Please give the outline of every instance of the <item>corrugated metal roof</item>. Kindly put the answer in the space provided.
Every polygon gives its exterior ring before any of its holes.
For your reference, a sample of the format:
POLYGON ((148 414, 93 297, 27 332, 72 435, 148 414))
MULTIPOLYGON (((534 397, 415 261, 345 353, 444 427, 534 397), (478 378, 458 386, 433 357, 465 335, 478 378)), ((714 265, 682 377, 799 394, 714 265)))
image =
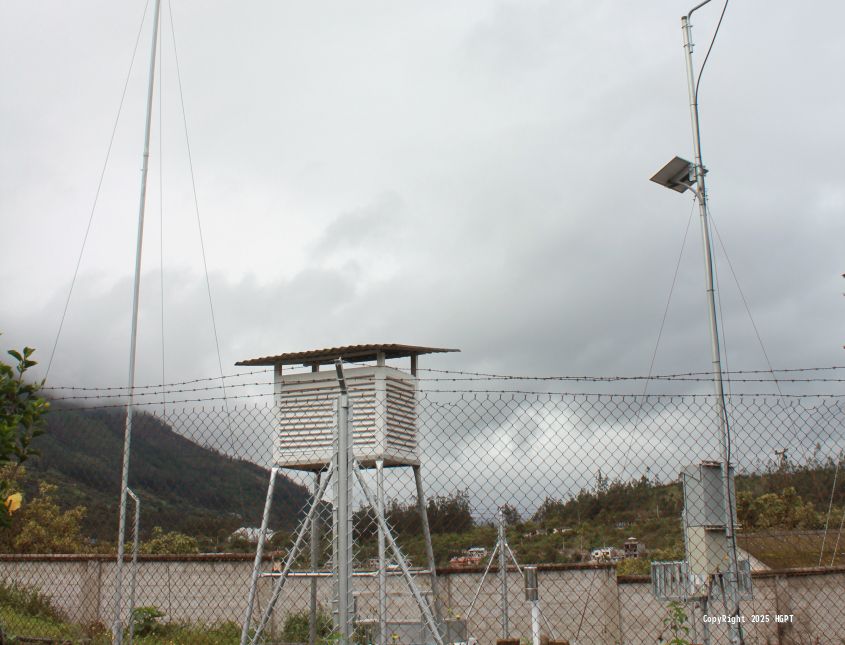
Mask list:
POLYGON ((457 352, 461 351, 457 349, 427 347, 398 344, 363 344, 287 353, 244 360, 237 362, 237 366, 255 366, 296 365, 331 364, 338 358, 348 362, 361 362, 377 360, 377 352, 384 352, 386 359, 393 359, 433 353, 457 352))

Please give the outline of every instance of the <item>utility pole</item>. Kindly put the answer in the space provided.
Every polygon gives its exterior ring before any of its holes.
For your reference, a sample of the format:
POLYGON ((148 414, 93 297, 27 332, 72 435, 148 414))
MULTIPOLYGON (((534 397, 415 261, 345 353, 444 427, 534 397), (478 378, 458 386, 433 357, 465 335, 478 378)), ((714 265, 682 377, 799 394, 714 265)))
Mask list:
MULTIPOLYGON (((686 64, 695 160, 694 171, 702 235, 711 346, 712 372, 718 418, 718 434, 722 471, 724 506, 725 532, 728 549, 728 574, 727 595, 728 609, 732 616, 738 617, 740 613, 738 591, 738 566, 733 521, 731 473, 727 413, 721 363, 719 333, 716 308, 712 248, 709 229, 705 176, 706 172, 702 158, 697 93, 697 82, 692 60, 691 15, 712 0, 705 0, 681 18, 686 64)), ((743 643, 742 625, 738 621, 729 625, 730 641, 735 644, 743 643)))

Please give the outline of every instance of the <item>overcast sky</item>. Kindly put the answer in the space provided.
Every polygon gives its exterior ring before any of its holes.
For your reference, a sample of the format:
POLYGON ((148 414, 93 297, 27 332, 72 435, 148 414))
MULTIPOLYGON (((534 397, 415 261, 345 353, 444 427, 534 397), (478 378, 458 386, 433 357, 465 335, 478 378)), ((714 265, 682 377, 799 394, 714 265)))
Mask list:
MULTIPOLYGON (((518 2, 215 3, 173 0, 173 16, 199 207, 224 371, 232 374, 236 360, 274 353, 365 342, 393 342, 462 348, 462 354, 426 358, 422 366, 535 374, 642 374, 647 373, 693 201, 647 181, 673 155, 693 157, 679 16, 691 7, 675 0, 518 2)), ((842 171, 845 46, 845 5, 839 2, 767 3, 731 2, 700 86, 702 133, 713 217, 772 364, 777 368, 844 365, 845 182, 842 171)), ((145 4, 138 1, 61 1, 0 4, 0 258, 0 347, 33 345, 45 364, 53 344, 98 184, 145 4)), ((156 89, 143 268, 138 381, 161 381, 161 272, 163 248, 165 379, 215 375, 217 364, 182 120, 169 9, 163 5, 161 85, 156 89)), ((148 14, 67 319, 50 376, 51 384, 122 385, 126 379, 150 21, 148 14)), ((692 220, 655 367, 657 373, 708 370, 709 352, 700 230, 692 220)), ((725 257, 717 250, 729 367, 762 369, 767 365, 725 257)), ((694 16, 695 61, 700 66, 722 5, 716 0, 694 16)))

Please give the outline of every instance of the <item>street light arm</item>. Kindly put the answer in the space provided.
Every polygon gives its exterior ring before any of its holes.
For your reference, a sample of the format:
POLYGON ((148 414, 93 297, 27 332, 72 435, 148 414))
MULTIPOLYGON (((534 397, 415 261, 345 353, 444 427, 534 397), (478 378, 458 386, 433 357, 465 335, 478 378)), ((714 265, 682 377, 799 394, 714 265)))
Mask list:
POLYGON ((697 5, 692 9, 691 9, 687 15, 687 19, 690 19, 691 15, 696 11, 702 7, 712 1, 710 0, 703 0, 705 1, 697 5))

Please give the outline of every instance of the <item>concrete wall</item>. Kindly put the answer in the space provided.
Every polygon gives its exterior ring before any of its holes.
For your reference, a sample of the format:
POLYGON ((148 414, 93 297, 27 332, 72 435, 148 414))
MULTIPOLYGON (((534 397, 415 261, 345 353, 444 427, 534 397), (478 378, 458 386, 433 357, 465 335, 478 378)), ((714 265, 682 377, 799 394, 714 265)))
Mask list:
MULTIPOLYGON (((631 577, 617 579, 614 569, 606 565, 540 566, 539 585, 544 618, 542 633, 580 643, 655 644, 664 628, 665 604, 654 599, 647 579, 631 577)), ((845 643, 845 568, 821 570, 797 570, 761 573, 754 576, 754 598, 744 601, 746 643, 761 643, 845 643), (791 623, 776 623, 775 614, 793 614, 791 623), (769 616, 769 622, 752 623, 751 615, 769 616)), ((170 620, 211 624, 242 619, 252 566, 250 556, 210 555, 183 557, 143 557, 139 564, 135 606, 157 606, 170 620)), ((110 624, 113 618, 114 561, 99 556, 0 556, 0 579, 40 588, 73 622, 110 624)), ((451 615, 469 619, 470 634, 481 643, 493 643, 501 633, 500 591, 498 573, 490 571, 471 615, 466 615, 481 579, 480 570, 444 570, 439 573, 444 606, 451 615)), ((511 636, 526 638, 530 633, 529 610, 524 600, 521 575, 514 570, 507 573, 511 636)), ((273 627, 278 630, 288 613, 308 609, 310 581, 303 578, 290 578, 276 613, 273 627)), ((391 619, 419 619, 419 614, 401 576, 390 577, 388 609, 391 619)), ((359 616, 375 615, 377 582, 372 578, 355 578, 359 616)), ((318 579, 318 600, 326 610, 331 606, 331 579, 318 579)), ((269 600, 272 579, 263 579, 260 584, 257 607, 263 609, 269 600)), ((701 607, 688 607, 700 641, 702 636, 701 607)), ((715 625, 710 629, 713 642, 726 642, 726 629, 715 625)), ((417 580, 424 594, 430 590, 427 575, 417 580)), ((709 608, 709 614, 721 614, 726 610, 717 602, 709 608)))

